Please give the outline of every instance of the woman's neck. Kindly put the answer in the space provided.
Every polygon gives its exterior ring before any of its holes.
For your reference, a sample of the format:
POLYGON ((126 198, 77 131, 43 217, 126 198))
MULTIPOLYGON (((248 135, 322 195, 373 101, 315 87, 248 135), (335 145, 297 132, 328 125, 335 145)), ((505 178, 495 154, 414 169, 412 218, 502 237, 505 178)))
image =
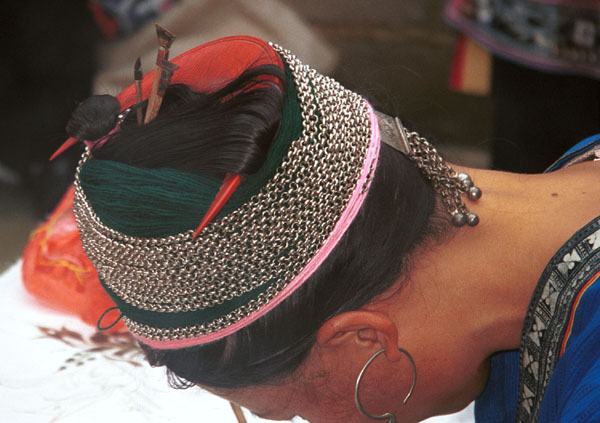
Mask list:
POLYGON ((416 253, 407 288, 418 289, 421 300, 429 304, 416 305, 415 311, 427 309, 429 314, 421 318, 434 319, 440 336, 452 336, 454 340, 472 345, 477 356, 488 356, 494 352, 518 348, 522 326, 529 303, 540 276, 550 259, 570 236, 600 213, 600 166, 588 163, 549 174, 539 175, 523 175, 471 169, 465 169, 484 193, 478 202, 467 201, 467 206, 481 218, 476 228, 465 227, 453 230, 446 241, 416 253))

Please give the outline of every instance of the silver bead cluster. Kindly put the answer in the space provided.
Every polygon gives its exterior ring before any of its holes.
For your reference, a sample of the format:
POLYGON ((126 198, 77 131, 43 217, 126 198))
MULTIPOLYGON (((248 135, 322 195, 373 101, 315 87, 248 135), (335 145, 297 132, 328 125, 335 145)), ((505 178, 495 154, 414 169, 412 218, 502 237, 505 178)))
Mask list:
POLYGON ((186 339, 218 331, 252 314, 270 301, 297 276, 320 249, 330 235, 358 184, 371 138, 371 127, 368 105, 360 96, 343 88, 339 83, 312 70, 288 51, 277 46, 272 47, 284 57, 292 73, 300 102, 303 130, 299 139, 294 140, 275 174, 259 193, 238 209, 212 223, 194 240, 193 230, 164 238, 142 238, 129 236, 105 226, 95 213, 81 185, 80 172, 91 153, 84 153, 76 174, 74 210, 84 249, 104 283, 123 301, 139 309, 165 313, 185 312, 208 308, 240 296, 269 282, 270 286, 263 294, 223 316, 185 327, 158 328, 138 323, 130 316, 122 316, 131 331, 149 339, 160 340, 186 339))
MULTIPOLYGON (((479 200, 482 195, 481 189, 473 184, 471 177, 468 174, 460 172, 456 176, 460 184, 459 192, 466 193, 469 199, 473 201, 479 200)), ((470 226, 476 226, 479 222, 479 218, 476 214, 469 212, 465 205, 464 207, 464 211, 456 211, 452 216, 452 223, 458 227, 462 226, 466 223, 470 226)))

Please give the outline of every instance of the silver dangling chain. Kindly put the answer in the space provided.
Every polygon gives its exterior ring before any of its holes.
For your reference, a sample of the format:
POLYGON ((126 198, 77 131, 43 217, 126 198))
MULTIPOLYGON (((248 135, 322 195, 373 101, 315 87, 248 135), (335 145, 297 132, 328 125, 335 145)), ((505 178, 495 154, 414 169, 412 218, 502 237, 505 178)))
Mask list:
POLYGON ((408 132, 398 118, 376 111, 378 119, 382 142, 399 151, 413 161, 432 185, 435 190, 440 194, 448 212, 452 217, 452 225, 459 227, 466 225, 475 226, 479 223, 479 217, 475 214, 470 212, 461 198, 461 194, 466 194, 470 200, 476 201, 481 197, 482 193, 481 189, 474 185, 469 175, 465 173, 458 173, 443 160, 433 145, 428 142, 426 138, 422 137, 416 132, 408 132))
POLYGON ((426 139, 415 132, 407 132, 406 135, 411 148, 408 156, 422 172, 425 177, 430 181, 434 188, 441 196, 447 210, 452 215, 452 225, 460 227, 466 224, 470 226, 476 226, 479 222, 479 217, 475 214, 470 212, 462 199, 460 194, 466 194, 470 200, 477 200, 481 197, 482 193, 481 189, 474 185, 469 175, 465 173, 458 173, 444 161, 435 148, 426 139))

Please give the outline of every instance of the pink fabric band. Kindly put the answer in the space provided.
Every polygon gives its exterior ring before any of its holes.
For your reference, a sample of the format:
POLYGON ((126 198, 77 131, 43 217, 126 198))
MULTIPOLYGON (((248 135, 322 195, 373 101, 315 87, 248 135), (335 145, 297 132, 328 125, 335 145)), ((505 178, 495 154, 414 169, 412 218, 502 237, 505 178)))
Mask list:
POLYGON ((255 321, 270 311, 290 295, 308 279, 330 254, 355 218, 367 195, 377 165, 380 146, 380 135, 377 118, 371 106, 367 102, 371 126, 371 136, 370 143, 359 180, 345 210, 322 247, 299 274, 278 294, 273 299, 251 315, 217 332, 199 337, 181 340, 163 341, 152 340, 135 334, 137 339, 153 348, 160 349, 176 349, 190 347, 215 341, 231 334, 255 321))

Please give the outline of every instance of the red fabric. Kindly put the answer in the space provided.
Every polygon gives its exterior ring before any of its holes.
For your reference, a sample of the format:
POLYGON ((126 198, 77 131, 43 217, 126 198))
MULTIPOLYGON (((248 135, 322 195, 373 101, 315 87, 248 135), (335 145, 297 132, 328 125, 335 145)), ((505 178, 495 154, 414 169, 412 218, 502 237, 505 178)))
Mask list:
POLYGON ((97 3, 93 1, 89 1, 88 5, 97 24, 102 33, 107 39, 112 40, 116 39, 119 31, 119 26, 117 20, 107 14, 105 10, 97 3))
POLYGON ((463 81, 467 43, 467 39, 464 35, 460 34, 456 42, 454 54, 452 62, 452 66, 450 74, 449 83, 449 87, 454 90, 458 91, 462 90, 464 81, 463 81))

